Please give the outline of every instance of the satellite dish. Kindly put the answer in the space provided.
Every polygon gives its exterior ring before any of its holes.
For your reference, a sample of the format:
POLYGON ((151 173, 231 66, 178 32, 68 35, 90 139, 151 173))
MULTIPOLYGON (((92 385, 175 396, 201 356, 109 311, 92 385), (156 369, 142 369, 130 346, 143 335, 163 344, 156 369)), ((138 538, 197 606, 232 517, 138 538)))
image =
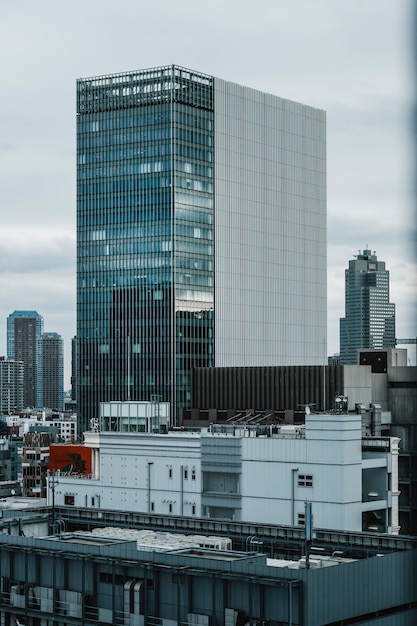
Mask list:
POLYGON ((305 407, 305 413, 306 415, 310 415, 311 411, 309 406, 307 404, 305 407))

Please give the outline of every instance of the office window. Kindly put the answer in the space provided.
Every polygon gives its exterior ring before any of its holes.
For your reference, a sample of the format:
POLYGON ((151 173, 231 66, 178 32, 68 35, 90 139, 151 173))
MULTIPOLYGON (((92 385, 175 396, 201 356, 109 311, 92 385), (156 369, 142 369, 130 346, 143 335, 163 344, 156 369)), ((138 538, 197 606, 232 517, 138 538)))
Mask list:
POLYGON ((64 500, 65 505, 74 505, 75 503, 75 496, 73 495, 65 495, 64 500))
POLYGON ((188 479, 188 468, 186 468, 188 467, 184 468, 184 479, 188 479))
POLYGON ((172 513, 173 509, 173 507, 172 503, 169 503, 169 513, 172 513))
POLYGON ((298 486, 311 487, 313 487, 313 476, 311 475, 307 475, 302 474, 298 475, 298 486))
POLYGON ((170 467, 168 471, 169 473, 169 478, 172 478, 173 476, 173 471, 171 467, 170 467))

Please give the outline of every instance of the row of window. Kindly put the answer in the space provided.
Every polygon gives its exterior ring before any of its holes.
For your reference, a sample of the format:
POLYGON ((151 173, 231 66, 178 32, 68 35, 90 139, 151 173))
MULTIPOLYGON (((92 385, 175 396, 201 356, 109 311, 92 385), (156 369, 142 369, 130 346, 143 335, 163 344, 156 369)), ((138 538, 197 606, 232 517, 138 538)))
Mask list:
MULTIPOLYGON (((84 276, 79 282, 79 287, 82 289, 90 288, 90 289, 118 287, 137 287, 138 279, 128 274, 124 276, 115 278, 104 274, 98 277, 94 272, 93 275, 84 276)), ((193 273, 194 274, 176 274, 175 281, 177 285, 188 285, 198 287, 213 287, 215 283, 211 275, 201 275, 193 273)), ((170 273, 156 272, 149 273, 141 280, 141 284, 145 283, 148 285, 159 285, 172 283, 172 277, 170 273)), ((152 294, 153 300, 157 300, 162 299, 162 291, 153 289, 152 294)), ((111 298, 103 298, 101 302, 109 302, 111 298)), ((182 296, 178 298, 183 299, 183 294, 182 296)))
MULTIPOLYGON (((192 480, 196 480, 196 469, 195 467, 191 468, 190 472, 188 467, 182 467, 183 477, 185 479, 189 479, 189 475, 192 480)), ((172 479, 173 477, 173 470, 172 466, 168 466, 168 478, 172 479)))
MULTIPOLYGON (((103 113, 98 116, 94 114, 94 119, 79 118, 78 125, 79 133, 99 132, 103 131, 107 132, 112 130, 159 125, 170 124, 172 120, 171 109, 159 106, 153 111, 148 108, 143 113, 133 112, 129 110, 125 111, 118 111, 116 116, 110 113, 103 113)), ((182 108, 174 112, 175 122, 188 126, 212 132, 213 128, 212 114, 200 113, 198 115, 190 113, 182 108)))
POLYGON ((89 164, 92 163, 93 167, 85 167, 87 160, 87 154, 80 155, 80 166, 78 170, 78 179, 80 180, 103 176, 110 176, 122 174, 131 175, 139 175, 166 172, 182 172, 190 175, 201 176, 209 178, 213 178, 213 168, 202 164, 187 162, 176 162, 174 163, 170 160, 146 161, 121 159, 115 164, 109 164, 113 159, 109 158, 109 153, 101 155, 101 159, 96 158, 96 155, 90 155, 89 164))
MULTIPOLYGON (((139 242, 122 244, 117 246, 113 245, 97 243, 92 243, 87 247, 81 248, 78 252, 79 258, 84 257, 107 257, 111 256, 112 260, 108 262, 107 270, 116 269, 131 269, 132 265, 131 260, 132 256, 141 254, 145 255, 154 253, 159 254, 172 251, 173 247, 171 240, 157 241, 159 240, 149 241, 144 240, 139 242)), ((213 256, 213 245, 199 242, 200 241, 187 241, 179 240, 175 242, 175 254, 186 253, 202 255, 202 256, 213 256)))
POLYGON ((106 131, 134 127, 167 124, 171 123, 171 113, 170 109, 163 107, 160 107, 154 112, 147 110, 143 113, 137 113, 133 114, 129 111, 124 112, 118 111, 116 116, 108 113, 104 113, 99 116, 95 115, 93 120, 81 118, 78 121, 78 130, 82 133, 106 131))
MULTIPOLYGON (((158 268, 171 268, 172 264, 172 260, 170 255, 165 255, 149 257, 143 256, 132 258, 127 260, 124 269, 129 270, 150 270, 158 268)), ((99 276, 100 280, 105 281, 105 284, 111 286, 117 283, 117 276, 108 275, 108 272, 111 268, 111 262, 107 259, 96 259, 98 260, 80 261, 79 268, 80 274, 88 273, 93 274, 101 274, 106 273, 106 276, 99 276)), ((213 269, 213 261, 203 258, 188 256, 188 257, 175 257, 175 265, 178 270, 189 270, 206 271, 211 272, 213 269)), ((155 283, 154 277, 155 273, 144 272, 142 271, 138 274, 131 276, 131 284, 136 286, 147 283, 155 283)), ((168 272, 167 277, 172 276, 168 272)))
POLYGON ((169 140, 181 141, 198 146, 213 147, 213 135, 194 131, 187 128, 176 127, 173 129, 169 126, 157 128, 147 128, 146 130, 97 134, 77 134, 77 150, 89 150, 99 148, 106 148, 110 146, 115 146, 141 143, 146 144, 150 142, 166 142, 169 140))
POLYGON ((298 477, 298 486, 311 487, 313 487, 313 475, 299 474, 298 477))
MULTIPOLYGON (((112 253, 119 253, 126 254, 137 253, 135 246, 140 245, 137 239, 159 238, 163 236, 172 235, 173 223, 158 222, 144 225, 136 225, 131 227, 92 229, 80 229, 79 234, 79 241, 103 241, 107 240, 112 249, 112 253)), ((184 224, 177 223, 175 226, 175 235, 177 236, 211 240, 213 239, 213 230, 184 224)))
MULTIPOLYGON (((197 505, 193 504, 191 506, 191 515, 195 515, 196 513, 196 506, 197 505)), ((169 502, 168 505, 168 509, 169 513, 173 513, 173 503, 169 502)), ((154 512, 155 510, 155 503, 152 501, 150 506, 151 510, 151 512, 154 512)))

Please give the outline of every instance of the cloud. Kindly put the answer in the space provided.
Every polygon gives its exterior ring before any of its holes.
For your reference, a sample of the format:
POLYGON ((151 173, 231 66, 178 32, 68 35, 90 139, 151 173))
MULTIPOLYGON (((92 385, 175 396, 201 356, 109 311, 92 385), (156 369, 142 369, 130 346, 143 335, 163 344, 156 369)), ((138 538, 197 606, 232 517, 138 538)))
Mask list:
POLYGON ((12 310, 35 308, 45 317, 45 327, 63 334, 67 343, 75 331, 75 78, 175 63, 326 110, 328 135, 328 288, 329 352, 338 350, 338 324, 344 310, 344 270, 353 254, 368 243, 391 271, 391 298, 397 304, 398 332, 416 335, 414 299, 416 279, 415 259, 414 168, 415 129, 411 124, 411 106, 413 101, 411 5, 408 0, 294 0, 290 2, 214 0, 208 5, 189 0, 155 0, 151 3, 124 0, 117 4, 109 0, 45 0, 2 3, 0 10, 0 55, 8 61, 2 66, 2 114, 0 121, 1 254, 0 259, 0 347, 5 345, 5 319, 12 310))

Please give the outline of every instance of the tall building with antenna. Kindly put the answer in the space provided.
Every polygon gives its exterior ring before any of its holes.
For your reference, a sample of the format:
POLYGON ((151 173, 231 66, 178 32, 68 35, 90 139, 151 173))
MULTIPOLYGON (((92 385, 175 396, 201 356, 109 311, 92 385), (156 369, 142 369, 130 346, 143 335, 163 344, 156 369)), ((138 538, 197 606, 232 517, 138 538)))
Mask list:
POLYGON ((358 350, 394 348, 396 344, 395 333, 395 304, 390 302, 389 289, 389 272, 385 268, 385 262, 378 260, 375 252, 365 249, 349 262, 349 266, 345 273, 345 317, 340 319, 340 364, 358 364, 358 350))
POLYGON ((178 408, 190 406, 191 371, 193 367, 321 364, 327 335, 326 236, 326 127, 325 112, 171 64, 163 67, 77 80, 77 398, 81 432, 88 429, 90 420, 98 416, 99 402, 113 400, 150 400, 155 397, 171 403, 173 415, 178 415, 178 408))

